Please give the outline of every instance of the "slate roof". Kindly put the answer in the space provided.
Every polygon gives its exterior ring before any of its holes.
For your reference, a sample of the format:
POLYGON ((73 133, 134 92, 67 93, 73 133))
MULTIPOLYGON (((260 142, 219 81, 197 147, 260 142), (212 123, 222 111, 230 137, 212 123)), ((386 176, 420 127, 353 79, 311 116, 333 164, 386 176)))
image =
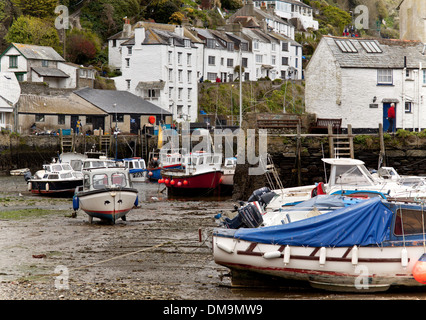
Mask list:
POLYGON ((342 37, 323 36, 322 41, 325 41, 341 68, 379 68, 404 69, 404 57, 406 57, 406 64, 407 68, 415 69, 419 67, 420 61, 424 67, 426 64, 426 55, 422 53, 425 47, 420 41, 394 40, 386 39, 346 38, 342 37), (364 42, 372 42, 380 49, 379 52, 366 49, 366 45, 361 44, 364 42), (349 50, 343 50, 338 46, 341 41, 349 44, 349 50))
POLYGON ((52 47, 24 44, 16 43, 12 43, 12 44, 25 58, 29 59, 38 60, 61 61, 65 61, 64 58, 59 55, 52 47))
POLYGON ((161 108, 146 100, 127 91, 107 90, 84 88, 73 92, 77 95, 99 108, 110 114, 117 112, 127 114, 140 114, 151 115, 155 114, 172 115, 171 113, 161 108), (113 106, 115 103, 117 110, 113 106))
POLYGON ((42 67, 32 67, 32 68, 39 76, 46 77, 65 78, 69 78, 70 76, 61 70, 56 68, 42 67))

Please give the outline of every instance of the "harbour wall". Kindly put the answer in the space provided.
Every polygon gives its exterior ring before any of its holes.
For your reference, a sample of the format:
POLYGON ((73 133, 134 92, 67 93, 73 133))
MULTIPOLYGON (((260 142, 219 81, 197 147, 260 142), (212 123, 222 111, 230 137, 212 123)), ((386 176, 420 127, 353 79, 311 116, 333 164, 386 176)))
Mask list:
MULTIPOLYGON (((329 168, 321 159, 330 157, 328 137, 302 137, 298 152, 296 138, 273 136, 268 136, 268 150, 283 187, 292 187, 302 185, 310 185, 319 182, 326 182, 329 168)), ((395 168, 400 175, 421 175, 426 176, 426 138, 409 134, 405 136, 389 135, 385 134, 384 147, 385 152, 381 166, 390 166, 395 168)), ((268 181, 266 176, 248 175, 248 167, 254 167, 258 165, 239 164, 234 177, 234 185, 233 200, 247 200, 254 190, 269 185, 268 181)), ((377 170, 379 166, 380 152, 379 135, 356 135, 354 139, 354 157, 365 162, 366 168, 377 170)), ((271 174, 273 183, 275 182, 271 174)))

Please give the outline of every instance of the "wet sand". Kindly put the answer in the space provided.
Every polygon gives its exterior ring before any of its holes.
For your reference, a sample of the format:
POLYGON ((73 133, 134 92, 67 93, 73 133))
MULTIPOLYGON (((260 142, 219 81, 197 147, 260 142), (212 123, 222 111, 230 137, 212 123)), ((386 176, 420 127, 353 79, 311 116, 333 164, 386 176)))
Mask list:
POLYGON ((286 288, 262 290, 256 289, 231 289, 228 269, 215 264, 211 253, 209 232, 216 226, 213 216, 220 210, 228 210, 234 203, 230 200, 215 201, 207 200, 169 200, 160 192, 158 184, 144 183, 139 185, 140 207, 131 211, 127 217, 127 221, 118 220, 114 226, 95 219, 91 225, 85 212, 79 211, 76 218, 72 217, 72 199, 42 197, 28 193, 22 177, 0 177, 0 299, 5 300, 204 300, 268 300, 272 299, 293 300, 349 300, 426 299, 426 294, 422 292, 368 294, 338 294, 303 288, 286 288), (14 212, 14 217, 6 217, 5 212, 14 212), (201 243, 199 237, 199 229, 203 230, 201 243), (18 214, 23 214, 22 218, 16 218, 18 214))

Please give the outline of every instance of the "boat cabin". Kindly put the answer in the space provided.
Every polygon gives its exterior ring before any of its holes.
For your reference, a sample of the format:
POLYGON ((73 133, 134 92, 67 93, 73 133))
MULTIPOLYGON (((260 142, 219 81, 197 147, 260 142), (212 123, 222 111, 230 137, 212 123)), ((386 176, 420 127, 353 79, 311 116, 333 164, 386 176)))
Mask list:
POLYGON ((127 158, 123 159, 124 166, 125 168, 130 170, 135 169, 146 169, 146 167, 145 160, 141 158, 127 158))
POLYGON ((93 158, 93 159, 90 158, 83 161, 82 169, 85 170, 100 168, 108 168, 117 167, 117 163, 115 161, 111 160, 109 160, 105 157, 101 157, 97 159, 93 158))
POLYGON ((358 186, 367 187, 376 185, 376 181, 368 170, 365 166, 363 161, 354 159, 346 158, 331 158, 329 159, 321 159, 326 163, 331 165, 331 169, 328 184, 328 188, 343 186, 358 186))
POLYGON ((83 179, 83 191, 92 190, 98 190, 113 186, 118 188, 127 187, 131 187, 131 183, 127 169, 123 168, 106 168, 108 169, 99 170, 85 171, 83 179))
POLYGON ((190 168, 194 169, 196 168, 200 169, 203 167, 211 167, 215 166, 219 169, 222 164, 222 155, 218 153, 208 153, 200 151, 198 152, 193 152, 184 156, 182 159, 182 165, 186 168, 190 168))

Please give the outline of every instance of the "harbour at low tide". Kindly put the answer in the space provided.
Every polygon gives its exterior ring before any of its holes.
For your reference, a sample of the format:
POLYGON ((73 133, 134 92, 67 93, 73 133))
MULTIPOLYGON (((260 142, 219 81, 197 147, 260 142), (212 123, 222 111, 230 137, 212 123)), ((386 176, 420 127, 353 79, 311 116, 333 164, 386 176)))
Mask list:
POLYGON ((0 180, 0 229, 1 246, 0 253, 0 298, 8 300, 78 300, 82 299, 107 300, 264 300, 420 300, 426 300, 426 290, 418 289, 369 294, 355 293, 333 293, 296 285, 264 288, 233 288, 230 283, 229 270, 216 264, 212 256, 210 231, 217 225, 213 217, 221 210, 229 210, 235 203, 229 198, 188 198, 169 199, 161 184, 148 182, 134 184, 139 192, 139 207, 130 212, 126 221, 117 221, 114 226, 94 219, 93 224, 89 224, 87 214, 78 211, 77 218, 71 218, 72 202, 70 198, 47 197, 29 194, 23 177, 2 176, 0 180))

